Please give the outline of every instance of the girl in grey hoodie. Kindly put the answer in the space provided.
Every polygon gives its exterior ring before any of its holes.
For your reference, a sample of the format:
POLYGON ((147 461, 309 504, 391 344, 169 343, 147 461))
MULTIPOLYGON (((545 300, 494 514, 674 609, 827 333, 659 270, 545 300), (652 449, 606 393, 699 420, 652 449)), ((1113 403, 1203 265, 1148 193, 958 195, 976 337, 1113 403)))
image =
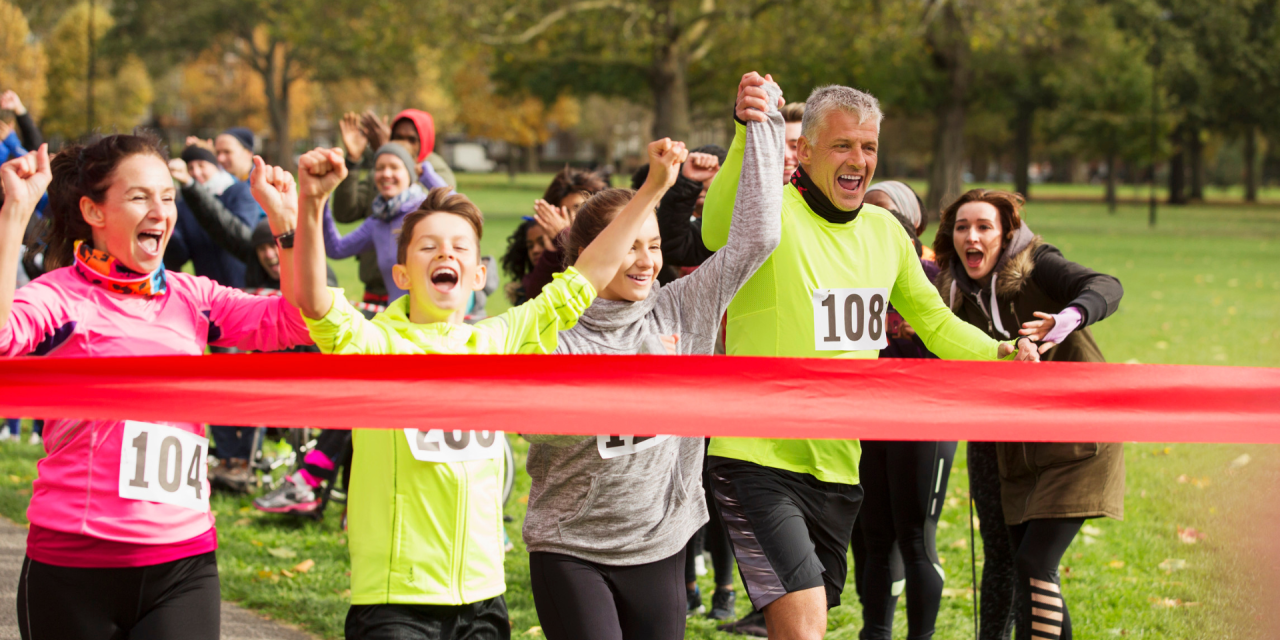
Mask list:
MULTIPOLYGON (((532 435, 527 468, 533 482, 522 536, 529 550, 534 600, 544 632, 550 640, 591 638, 664 640, 683 638, 685 627, 684 547, 690 538, 709 519, 701 482, 704 446, 703 438, 608 434, 593 437, 532 435)), ((712 355, 722 316, 733 298, 779 243, 782 185, 777 179, 783 163, 784 122, 777 108, 770 109, 767 122, 748 122, 743 167, 727 244, 693 273, 662 287, 655 279, 663 264, 657 220, 651 217, 638 234, 630 258, 571 330, 560 333, 558 354, 607 354, 668 353, 712 355)), ((610 189, 592 196, 577 212, 565 252, 570 265, 578 249, 587 245, 634 196, 630 190, 610 189)), ((653 432, 661 427, 620 416, 618 432, 653 432)), ((770 84, 772 104, 782 95, 779 87, 770 84)), ((645 185, 639 193, 651 198, 654 185, 645 185)), ((670 185, 660 185, 659 197, 670 185)))

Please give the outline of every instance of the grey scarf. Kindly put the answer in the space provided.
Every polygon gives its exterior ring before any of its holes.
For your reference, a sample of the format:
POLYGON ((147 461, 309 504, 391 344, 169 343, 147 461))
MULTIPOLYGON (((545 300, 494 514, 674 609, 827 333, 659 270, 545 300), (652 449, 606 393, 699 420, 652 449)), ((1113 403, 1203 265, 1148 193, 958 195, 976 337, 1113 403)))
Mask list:
POLYGON ((388 199, 381 195, 377 196, 372 204, 371 218, 383 221, 389 221, 399 214, 402 207, 408 202, 415 200, 423 200, 428 195, 422 185, 415 180, 411 185, 395 197, 388 199))

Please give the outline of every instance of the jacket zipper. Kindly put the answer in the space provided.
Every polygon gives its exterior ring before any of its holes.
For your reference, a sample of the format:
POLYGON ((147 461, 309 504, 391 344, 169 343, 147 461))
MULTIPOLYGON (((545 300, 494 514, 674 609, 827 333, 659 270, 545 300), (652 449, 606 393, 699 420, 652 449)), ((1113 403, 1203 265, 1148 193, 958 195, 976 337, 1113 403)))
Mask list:
POLYGON ((465 570, 466 546, 466 535, 469 513, 469 480, 470 468, 466 462, 456 463, 462 472, 459 476, 459 485, 458 524, 456 528, 453 560, 454 582, 452 589, 455 601, 463 602, 462 594, 463 574, 465 570))

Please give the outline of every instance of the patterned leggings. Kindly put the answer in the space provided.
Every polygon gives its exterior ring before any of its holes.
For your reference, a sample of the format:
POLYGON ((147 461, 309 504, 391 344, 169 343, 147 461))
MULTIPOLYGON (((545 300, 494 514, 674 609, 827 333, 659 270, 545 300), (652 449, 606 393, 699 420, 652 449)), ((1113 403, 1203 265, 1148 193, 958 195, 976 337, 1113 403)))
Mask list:
POLYGON ((967 447, 967 460, 971 494, 980 523, 984 560, 981 579, 979 640, 1008 640, 1015 625, 1015 611, 1014 604, 1017 576, 1014 559, 1014 550, 1009 529, 1005 523, 1001 502, 1000 482, 996 444, 987 442, 968 442, 967 447))

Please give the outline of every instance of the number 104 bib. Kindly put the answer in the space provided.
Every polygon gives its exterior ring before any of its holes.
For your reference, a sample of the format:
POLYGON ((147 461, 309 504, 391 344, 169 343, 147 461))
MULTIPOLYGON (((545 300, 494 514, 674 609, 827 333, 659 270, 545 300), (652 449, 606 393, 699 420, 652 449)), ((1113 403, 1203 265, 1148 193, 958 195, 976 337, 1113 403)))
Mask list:
POLYGON ((124 424, 120 461, 118 494, 122 498, 163 503, 203 512, 209 511, 209 486, 207 480, 207 461, 208 439, 175 427, 127 420, 124 424))
POLYGON ((828 351, 880 350, 887 347, 886 322, 889 292, 883 288, 847 288, 843 289, 815 289, 813 295, 815 350, 828 351))

